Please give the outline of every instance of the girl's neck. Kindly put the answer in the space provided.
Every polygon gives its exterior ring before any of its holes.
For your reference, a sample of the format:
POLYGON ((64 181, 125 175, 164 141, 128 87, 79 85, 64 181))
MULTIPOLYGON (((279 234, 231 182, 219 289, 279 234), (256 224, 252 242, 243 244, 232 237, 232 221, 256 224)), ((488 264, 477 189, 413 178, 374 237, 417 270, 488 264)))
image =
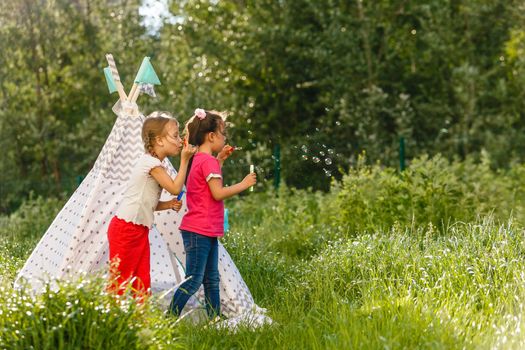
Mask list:
POLYGON ((155 151, 153 151, 153 152, 149 154, 154 157, 159 159, 162 162, 166 156, 166 155, 161 152, 155 151))
POLYGON ((204 153, 211 155, 213 155, 213 153, 212 149, 211 144, 207 143, 203 143, 205 144, 200 145, 198 149, 199 152, 204 153))

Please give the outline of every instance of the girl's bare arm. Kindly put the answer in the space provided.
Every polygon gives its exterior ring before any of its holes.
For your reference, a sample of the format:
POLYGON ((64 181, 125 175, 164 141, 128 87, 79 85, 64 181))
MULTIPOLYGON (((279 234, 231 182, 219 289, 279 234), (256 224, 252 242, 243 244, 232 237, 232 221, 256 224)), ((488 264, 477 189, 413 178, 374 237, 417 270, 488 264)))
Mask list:
POLYGON ((249 173, 241 182, 231 186, 227 187, 223 187, 221 179, 213 178, 207 182, 210 189, 213 198, 218 201, 226 199, 231 197, 247 189, 252 186, 256 183, 256 173, 249 173))

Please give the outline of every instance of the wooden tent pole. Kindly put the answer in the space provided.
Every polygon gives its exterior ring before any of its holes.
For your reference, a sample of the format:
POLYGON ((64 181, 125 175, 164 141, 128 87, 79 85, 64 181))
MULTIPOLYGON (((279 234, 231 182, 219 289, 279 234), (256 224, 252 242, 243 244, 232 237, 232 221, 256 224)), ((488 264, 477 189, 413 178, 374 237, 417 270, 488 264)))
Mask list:
POLYGON ((122 102, 126 101, 127 97, 126 93, 124 91, 123 85, 122 85, 118 71, 116 67, 116 64, 112 54, 106 54, 106 58, 108 62, 113 79, 114 79, 117 90, 119 97, 122 102))
POLYGON ((134 94, 138 92, 138 84, 136 83, 134 83, 131 89, 129 94, 128 95, 128 99, 130 102, 134 102, 136 101, 136 97, 134 101, 133 98, 134 94))

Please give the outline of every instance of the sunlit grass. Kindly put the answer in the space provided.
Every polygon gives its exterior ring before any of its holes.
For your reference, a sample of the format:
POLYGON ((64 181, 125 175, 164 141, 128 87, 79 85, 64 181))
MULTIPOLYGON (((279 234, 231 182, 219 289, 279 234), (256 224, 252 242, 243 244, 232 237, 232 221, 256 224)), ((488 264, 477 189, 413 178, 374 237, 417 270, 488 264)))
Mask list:
POLYGON ((149 347, 154 348, 172 348, 180 344, 174 320, 164 317, 163 310, 159 310, 150 304, 138 305, 131 296, 116 297, 107 293, 104 288, 106 279, 92 277, 88 279, 82 278, 72 281, 63 281, 53 287, 47 285, 35 296, 29 292, 30 288, 13 289, 8 282, 0 286, 0 348, 77 349, 111 349, 120 348, 140 349, 149 347))
MULTIPOLYGON (((75 281, 64 281, 56 291, 49 289, 34 298, 25 290, 13 290, 12 281, 38 239, 29 222, 37 215, 39 229, 46 226, 55 214, 42 201, 37 206, 27 205, 15 216, 3 219, 0 253, 0 348, 116 348, 265 349, 339 349, 343 348, 372 349, 520 349, 525 347, 523 314, 525 293, 525 234, 522 226, 500 212, 475 215, 476 204, 472 202, 460 217, 478 217, 467 222, 451 221, 445 226, 437 227, 430 222, 424 223, 420 212, 418 222, 390 220, 394 223, 385 229, 383 217, 368 216, 370 229, 355 232, 336 220, 341 188, 335 188, 331 195, 283 189, 276 198, 271 192, 257 194, 229 203, 231 230, 223 241, 259 305, 267 309, 275 324, 254 330, 240 327, 236 332, 184 321, 176 323, 153 301, 141 306, 128 298, 116 299, 104 292, 105 279, 96 276, 75 281)), ((448 199, 440 203, 448 208, 448 199)), ((491 210, 485 203, 482 211, 491 210)), ((462 198, 460 193, 454 193, 455 198, 462 198)))

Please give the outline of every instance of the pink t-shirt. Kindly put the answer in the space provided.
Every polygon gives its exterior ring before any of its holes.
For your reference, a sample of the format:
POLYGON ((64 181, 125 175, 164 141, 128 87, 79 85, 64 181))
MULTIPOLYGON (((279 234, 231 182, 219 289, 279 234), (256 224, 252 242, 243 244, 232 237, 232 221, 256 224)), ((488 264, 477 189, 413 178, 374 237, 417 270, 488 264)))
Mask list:
POLYGON ((188 177, 186 185, 187 193, 186 197, 188 210, 181 223, 180 229, 212 237, 222 237, 224 234, 224 206, 223 201, 218 201, 213 198, 208 183, 212 178, 219 178, 222 186, 222 171, 218 160, 211 155, 199 152, 194 155, 192 165, 188 177))

